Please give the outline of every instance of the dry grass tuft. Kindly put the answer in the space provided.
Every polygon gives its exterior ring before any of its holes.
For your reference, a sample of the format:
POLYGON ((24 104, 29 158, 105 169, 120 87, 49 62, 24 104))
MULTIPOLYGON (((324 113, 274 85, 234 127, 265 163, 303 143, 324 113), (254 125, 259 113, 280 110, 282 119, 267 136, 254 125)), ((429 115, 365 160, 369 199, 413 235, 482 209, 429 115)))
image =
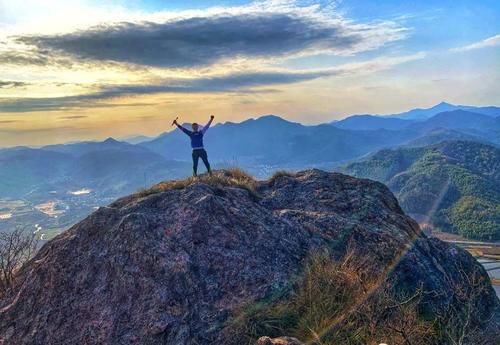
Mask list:
POLYGON ((285 177, 292 177, 296 175, 294 173, 283 170, 278 170, 280 171, 276 171, 268 180, 271 185, 272 185, 275 183, 278 178, 285 177))
POLYGON ((243 344, 253 344, 258 337, 265 335, 275 337, 286 335, 296 337, 303 340, 315 340, 321 332, 329 327, 333 319, 341 315, 356 301, 359 295, 363 293, 363 286, 359 283, 358 272, 343 263, 332 261, 328 252, 311 258, 307 264, 300 279, 295 285, 293 293, 276 301, 267 301, 259 303, 252 303, 242 308, 237 317, 230 322, 226 331, 229 338, 237 337, 236 342, 243 344))
POLYGON ((230 168, 232 169, 214 171, 212 175, 206 174, 196 177, 192 177, 182 180, 174 180, 162 182, 148 189, 142 190, 135 194, 135 197, 144 197, 150 195, 173 190, 183 189, 197 183, 202 183, 219 188, 231 186, 246 189, 252 197, 258 198, 260 197, 257 191, 258 182, 255 180, 248 174, 242 170, 237 168, 230 168))
POLYGON ((261 336, 277 337, 286 335, 295 337, 309 344, 324 345, 349 344, 363 345, 380 343, 382 339, 397 339, 394 344, 413 344, 418 345, 431 344, 434 334, 432 323, 421 320, 418 311, 418 293, 410 298, 393 295, 383 284, 373 298, 366 300, 366 288, 375 282, 362 280, 366 272, 352 261, 348 253, 342 261, 333 261, 328 252, 312 257, 306 265, 302 275, 287 294, 274 299, 251 303, 242 307, 228 323, 225 329, 225 335, 230 343, 253 344, 261 336))

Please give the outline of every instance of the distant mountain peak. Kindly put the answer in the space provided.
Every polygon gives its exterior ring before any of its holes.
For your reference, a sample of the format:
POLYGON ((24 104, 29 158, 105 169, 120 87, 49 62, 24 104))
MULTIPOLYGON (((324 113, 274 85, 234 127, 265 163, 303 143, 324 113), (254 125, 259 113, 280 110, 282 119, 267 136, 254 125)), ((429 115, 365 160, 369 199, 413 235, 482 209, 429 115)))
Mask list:
POLYGON ((441 102, 433 107, 432 108, 440 107, 445 106, 453 106, 451 107, 456 106, 452 104, 444 101, 441 102))
POLYGON ((262 125, 260 126, 275 125, 290 124, 294 123, 290 121, 277 115, 269 114, 265 115, 254 118, 250 118, 241 122, 238 123, 228 122, 225 124, 240 125, 247 125, 252 124, 253 126, 257 126, 262 125))
POLYGON ((259 117, 255 120, 262 120, 279 121, 287 121, 278 115, 268 114, 269 115, 264 115, 260 117, 259 117))
POLYGON ((120 142, 115 139, 111 137, 108 137, 107 139, 103 141, 103 143, 108 144, 113 144, 118 143, 120 142))

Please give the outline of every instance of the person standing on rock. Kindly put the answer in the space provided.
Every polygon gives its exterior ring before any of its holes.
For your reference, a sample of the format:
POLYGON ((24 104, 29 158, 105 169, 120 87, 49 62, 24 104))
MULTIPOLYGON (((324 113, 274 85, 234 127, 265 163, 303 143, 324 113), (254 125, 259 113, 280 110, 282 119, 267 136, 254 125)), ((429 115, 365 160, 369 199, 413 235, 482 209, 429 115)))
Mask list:
POLYGON ((204 135, 209 128, 214 118, 212 114, 209 121, 200 131, 198 123, 192 123, 192 131, 189 130, 178 124, 177 117, 173 122, 180 130, 190 137, 191 141, 192 152, 193 168, 193 176, 197 177, 197 171, 199 158, 201 158, 207 170, 210 175, 212 174, 210 165, 208 160, 208 156, 203 144, 203 139, 204 135))

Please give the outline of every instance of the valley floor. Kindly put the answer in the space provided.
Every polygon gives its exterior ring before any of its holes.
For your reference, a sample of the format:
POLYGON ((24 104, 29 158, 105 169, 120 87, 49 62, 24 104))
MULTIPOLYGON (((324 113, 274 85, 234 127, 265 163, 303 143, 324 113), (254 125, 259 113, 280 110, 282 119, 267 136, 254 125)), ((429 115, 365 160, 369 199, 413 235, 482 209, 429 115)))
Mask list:
POLYGON ((465 249, 481 263, 488 273, 497 295, 500 299, 500 242, 485 242, 468 240, 458 235, 440 232, 438 231, 433 231, 431 235, 444 241, 453 243, 465 249))

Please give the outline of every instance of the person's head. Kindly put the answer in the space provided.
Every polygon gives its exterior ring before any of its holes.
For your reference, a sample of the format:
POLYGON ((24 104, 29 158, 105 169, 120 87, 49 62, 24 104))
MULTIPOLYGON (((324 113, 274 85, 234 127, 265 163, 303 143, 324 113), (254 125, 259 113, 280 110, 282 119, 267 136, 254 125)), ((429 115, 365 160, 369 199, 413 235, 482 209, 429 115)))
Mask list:
POLYGON ((197 132, 199 128, 199 125, 196 123, 192 123, 192 130, 195 132, 197 132))

